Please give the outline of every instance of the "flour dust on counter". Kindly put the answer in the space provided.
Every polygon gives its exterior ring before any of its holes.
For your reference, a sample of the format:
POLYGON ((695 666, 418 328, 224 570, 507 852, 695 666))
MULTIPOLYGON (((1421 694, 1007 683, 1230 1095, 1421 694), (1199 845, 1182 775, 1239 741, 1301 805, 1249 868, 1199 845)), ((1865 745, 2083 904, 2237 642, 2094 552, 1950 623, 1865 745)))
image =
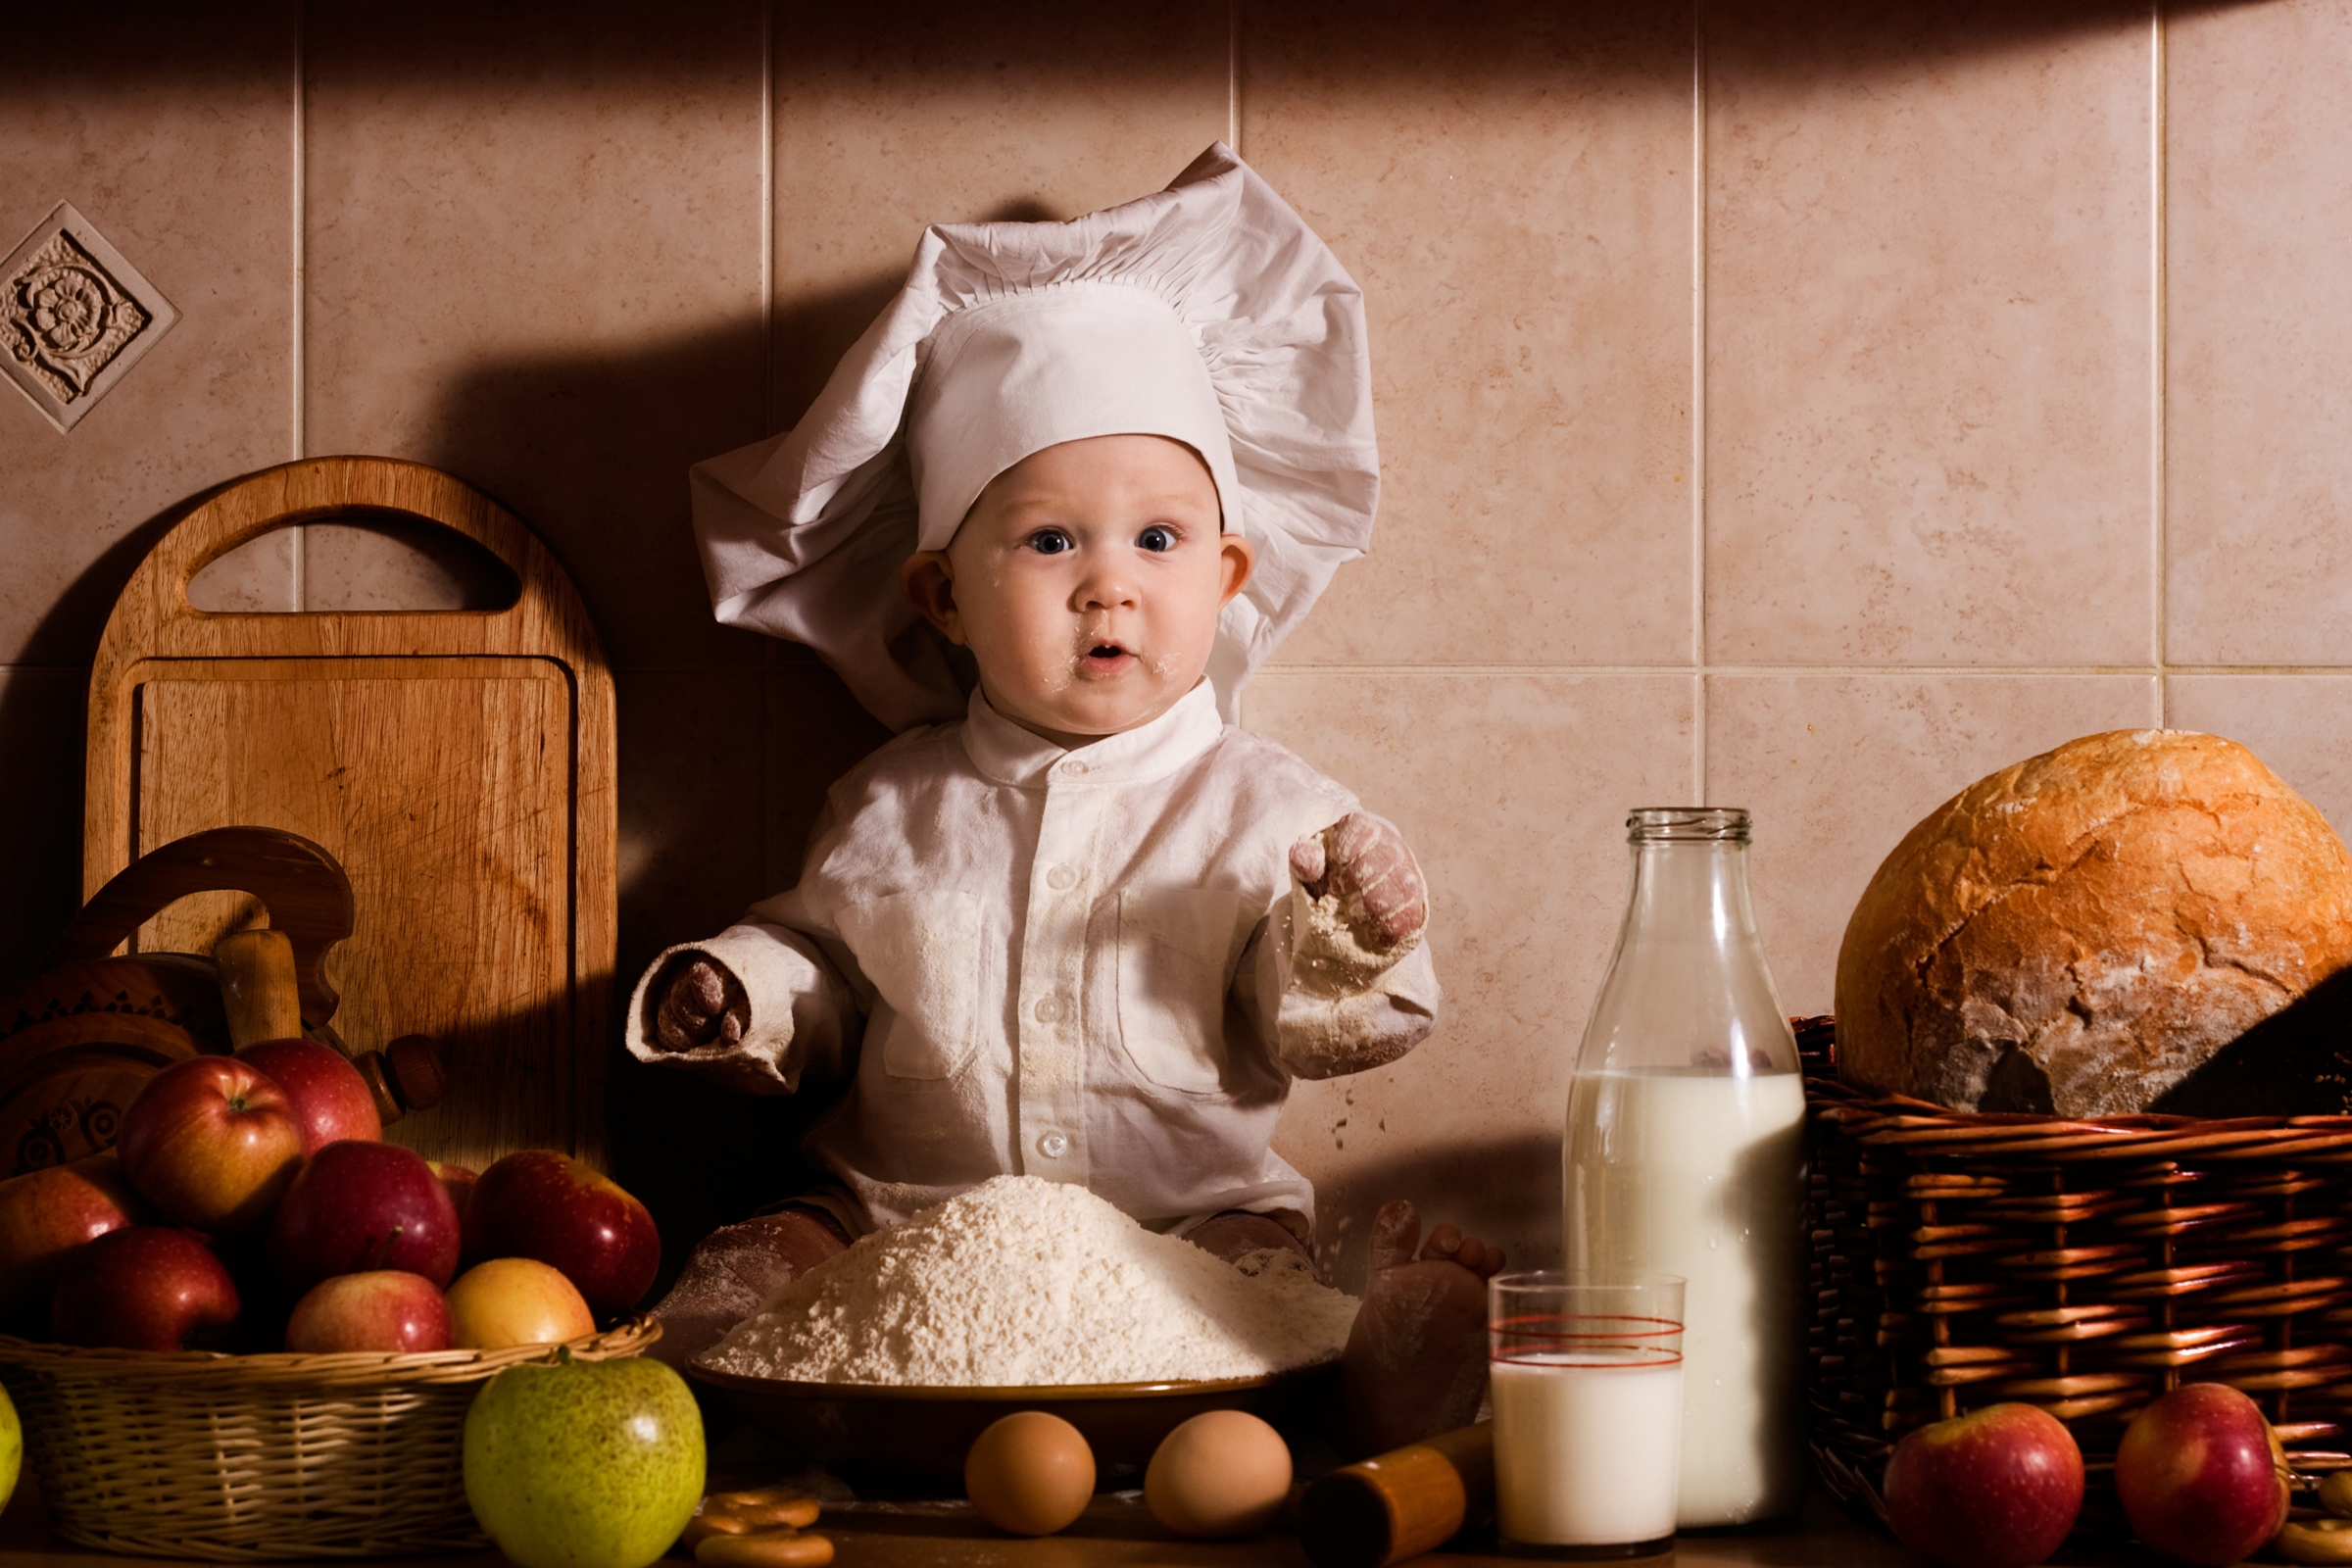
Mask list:
POLYGON ((1336 1360, 1344 1348, 1359 1302, 1317 1282, 1304 1261, 1285 1251, 1253 1252, 1231 1264, 1179 1239, 1152 1233, 1085 1188, 1029 1177, 1000 1177, 876 1235, 795 1280, 699 1360, 717 1372, 805 1382, 927 1387, 1043 1386, 1254 1377, 1336 1360))

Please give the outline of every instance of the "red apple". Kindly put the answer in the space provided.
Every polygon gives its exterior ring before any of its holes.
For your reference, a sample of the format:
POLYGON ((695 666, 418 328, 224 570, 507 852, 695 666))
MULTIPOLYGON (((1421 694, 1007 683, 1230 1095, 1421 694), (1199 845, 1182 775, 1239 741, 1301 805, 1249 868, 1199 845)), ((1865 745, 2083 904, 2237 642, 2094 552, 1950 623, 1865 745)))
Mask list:
POLYGON ((67 1260, 52 1304, 52 1334, 57 1341, 73 1345, 162 1351, 221 1345, 234 1329, 241 1304, 227 1270, 204 1244, 185 1232, 166 1227, 133 1225, 101 1235, 67 1260))
POLYGON ((123 1171, 132 1187, 172 1221, 213 1234, 231 1234, 260 1226, 302 1164, 302 1126, 285 1092, 252 1065, 232 1056, 201 1055, 175 1063, 148 1079, 122 1113, 117 1144, 123 1171))
POLYGON ((2257 1404, 2243 1393, 2219 1383, 2187 1384, 2150 1403, 2133 1418, 2117 1448, 2115 1489, 2132 1529, 2149 1546, 2186 1562, 2220 1568, 2238 1562, 2275 1536, 2286 1518, 2289 1504, 2288 1471, 2280 1443, 2257 1404))
POLYGON ((448 1192, 459 1214, 462 1228, 469 1208, 472 1195, 479 1181, 479 1173, 465 1165, 444 1161, 429 1161, 432 1170, 448 1192))
POLYGON ((562 1270, 595 1311, 606 1314, 633 1307, 650 1290, 660 1266, 661 1241, 651 1214, 634 1197, 585 1164, 552 1151, 524 1151, 497 1160, 480 1177, 467 1210, 466 1249, 468 1256, 485 1259, 506 1256, 532 1257, 562 1270))
POLYGON ((439 1289, 455 1275, 461 1245, 460 1219, 445 1188, 422 1157, 399 1145, 349 1140, 325 1146, 307 1162, 281 1200, 270 1235, 269 1254, 272 1271, 288 1289, 302 1293, 327 1277, 363 1271, 394 1269, 421 1275, 439 1289))
POLYGON ((332 1142, 348 1140, 377 1141, 381 1138, 381 1123, 373 1095, 356 1066, 339 1050, 313 1040, 292 1038, 258 1042, 239 1051, 236 1056, 270 1077, 286 1094, 303 1128, 303 1152, 306 1156, 332 1142))
POLYGON ((122 1176, 117 1156, 112 1152, 0 1181, 0 1329, 36 1335, 45 1332, 51 1297, 70 1253, 99 1236, 137 1222, 146 1211, 122 1176))
POLYGON ((353 1351, 421 1352, 448 1349, 454 1341, 449 1304, 428 1278, 401 1270, 375 1270, 335 1276, 315 1286, 296 1303, 285 1331, 284 1349, 300 1353, 331 1353, 353 1351))
POLYGON ((2022 1403, 2000 1403, 1915 1430, 1899 1441, 1884 1472, 1884 1495, 1890 1524, 1905 1546, 1950 1568, 2031 1568, 2054 1551, 2074 1526, 2084 1494, 2084 1468, 2080 1449, 2066 1426, 2041 1408, 2022 1403))

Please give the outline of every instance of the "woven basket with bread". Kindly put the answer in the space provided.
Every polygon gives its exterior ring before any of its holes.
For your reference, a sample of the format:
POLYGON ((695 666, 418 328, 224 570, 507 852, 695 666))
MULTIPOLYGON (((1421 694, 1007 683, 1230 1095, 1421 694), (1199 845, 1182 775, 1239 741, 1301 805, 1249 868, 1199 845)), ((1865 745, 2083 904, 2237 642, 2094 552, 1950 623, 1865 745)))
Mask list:
POLYGON ((1812 1448, 1832 1490, 1875 1506, 1886 1455, 1907 1430, 1996 1401, 2039 1404, 2072 1428, 2090 1470, 2084 1528, 2115 1523, 2108 1463, 2132 1412, 2183 1381, 2224 1381, 2258 1399, 2304 1475, 2352 1465, 2352 1109, 2344 1068, 2352 1054, 2352 857, 2322 816, 2243 748, 2210 735, 2142 730, 2086 737, 1979 781, 1918 824, 1886 858, 1858 904, 1839 952, 1836 1015, 1799 1026, 1810 1074, 1812 1314, 1807 1361, 1812 1448))

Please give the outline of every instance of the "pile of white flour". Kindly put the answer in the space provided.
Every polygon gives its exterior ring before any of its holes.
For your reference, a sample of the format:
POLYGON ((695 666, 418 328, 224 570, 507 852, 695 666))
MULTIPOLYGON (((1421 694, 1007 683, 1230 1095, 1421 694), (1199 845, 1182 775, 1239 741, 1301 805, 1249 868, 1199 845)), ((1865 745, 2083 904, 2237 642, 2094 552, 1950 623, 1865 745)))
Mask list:
POLYGON ((808 1382, 947 1387, 1057 1385, 1250 1377, 1333 1360, 1344 1348, 1358 1301, 1319 1284, 1296 1254, 1263 1251, 1231 1265, 1181 1240, 1152 1233, 1085 1188, 1029 1177, 1000 1177, 858 1244, 790 1284, 697 1360, 717 1371, 808 1382))

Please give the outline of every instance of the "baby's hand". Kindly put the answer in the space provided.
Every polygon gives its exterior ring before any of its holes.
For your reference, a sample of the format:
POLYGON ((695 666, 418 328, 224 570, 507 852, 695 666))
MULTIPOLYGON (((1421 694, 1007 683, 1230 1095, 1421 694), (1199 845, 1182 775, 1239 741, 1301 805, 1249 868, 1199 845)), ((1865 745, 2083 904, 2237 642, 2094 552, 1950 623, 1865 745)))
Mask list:
POLYGON ((1311 898, 1338 897, 1345 906, 1356 894, 1369 929, 1358 932, 1366 946, 1383 952, 1421 932, 1428 918, 1427 885, 1399 831, 1383 817, 1357 810, 1318 833, 1300 839, 1292 845, 1289 856, 1292 871, 1311 898))
POLYGON ((734 1045, 742 1039, 749 1012, 748 999, 736 977, 722 966, 701 956, 686 955, 673 964, 657 1006, 654 1032, 657 1043, 662 1051, 681 1053, 715 1045, 734 1045))

